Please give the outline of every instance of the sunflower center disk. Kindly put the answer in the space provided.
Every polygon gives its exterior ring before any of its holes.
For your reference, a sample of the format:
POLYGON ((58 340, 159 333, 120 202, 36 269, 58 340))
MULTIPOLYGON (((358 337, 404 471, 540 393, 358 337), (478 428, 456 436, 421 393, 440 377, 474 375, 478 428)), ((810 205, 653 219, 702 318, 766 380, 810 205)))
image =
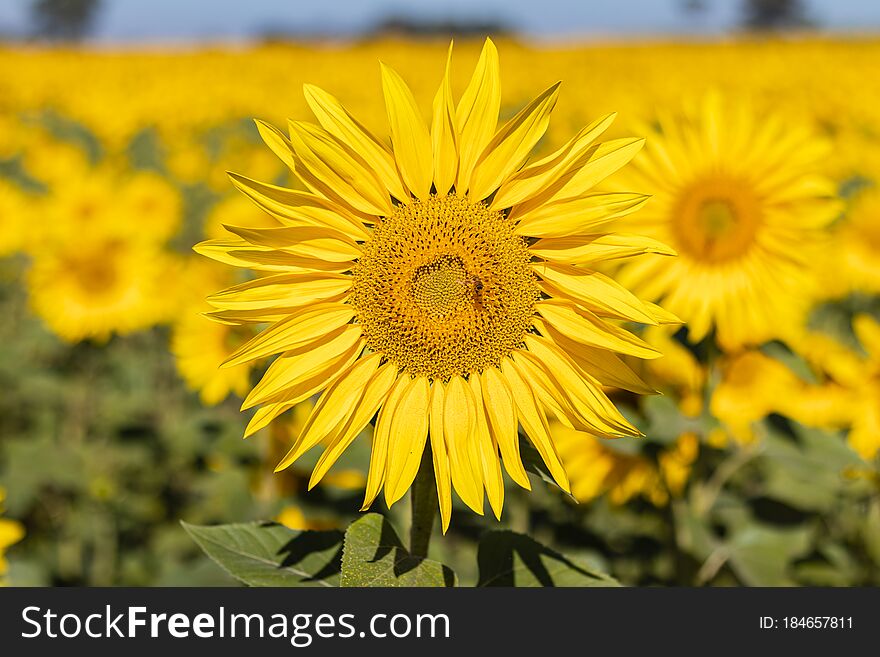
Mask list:
POLYGON ((412 295, 414 303, 427 315, 440 319, 444 318, 466 308, 468 303, 479 303, 478 285, 481 286, 476 277, 469 274, 460 258, 451 256, 444 256, 433 262, 416 269, 412 283, 412 295))
POLYGON ((393 213, 375 226, 372 239, 364 245, 363 255, 354 267, 351 302, 356 308, 368 346, 413 375, 443 380, 497 365, 521 343, 531 324, 534 305, 540 295, 529 265, 530 258, 525 241, 513 233, 513 224, 500 212, 490 212, 486 206, 454 195, 438 196, 397 207, 393 213))
POLYGON ((744 182, 731 179, 719 178, 700 181, 686 190, 677 209, 677 221, 674 227, 680 249, 696 260, 716 263, 735 259, 745 254, 753 244, 760 222, 760 215, 757 202, 750 187, 744 182))

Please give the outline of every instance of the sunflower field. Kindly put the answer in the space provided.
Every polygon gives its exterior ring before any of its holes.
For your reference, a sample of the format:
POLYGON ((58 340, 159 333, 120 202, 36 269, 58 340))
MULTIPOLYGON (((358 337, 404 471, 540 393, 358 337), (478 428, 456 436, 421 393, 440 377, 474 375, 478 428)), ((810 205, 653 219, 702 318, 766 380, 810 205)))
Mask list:
POLYGON ((494 41, 386 39, 341 43, 274 43, 237 47, 126 50, 5 46, 0 56, 0 580, 19 586, 193 586, 307 583, 382 584, 713 586, 880 586, 880 84, 880 39, 806 36, 543 46, 505 36, 494 41), (356 548, 394 545, 393 560, 421 559, 391 575, 356 548), (272 574, 255 566, 261 550, 281 565, 272 574), (298 554, 278 552, 294 538, 303 543, 298 554))

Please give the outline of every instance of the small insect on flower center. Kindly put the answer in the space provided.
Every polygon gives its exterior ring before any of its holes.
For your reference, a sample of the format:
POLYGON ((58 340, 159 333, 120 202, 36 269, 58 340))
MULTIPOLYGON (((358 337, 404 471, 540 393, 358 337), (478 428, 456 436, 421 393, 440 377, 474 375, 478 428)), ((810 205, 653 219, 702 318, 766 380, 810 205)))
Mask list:
POLYGON ((734 259, 745 254, 752 245, 761 220, 758 204, 749 185, 741 180, 723 177, 713 177, 696 182, 683 191, 676 209, 674 231, 680 251, 699 261, 718 263, 734 259))
POLYGON ((513 232, 513 224, 503 213, 490 211, 483 203, 473 203, 452 193, 398 206, 393 213, 377 224, 354 269, 351 302, 357 309, 367 345, 413 375, 442 380, 495 366, 521 344, 530 327, 533 310, 539 294, 525 241, 513 232))

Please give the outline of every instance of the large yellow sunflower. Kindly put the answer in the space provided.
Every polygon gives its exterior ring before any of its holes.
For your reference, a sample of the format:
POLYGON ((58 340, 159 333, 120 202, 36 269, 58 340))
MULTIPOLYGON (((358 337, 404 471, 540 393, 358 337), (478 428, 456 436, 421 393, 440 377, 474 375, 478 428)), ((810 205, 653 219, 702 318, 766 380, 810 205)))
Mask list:
POLYGON ((254 431, 305 398, 323 392, 312 413, 278 468, 283 469, 323 441, 326 446, 309 482, 314 486, 377 413, 364 509, 384 490, 389 505, 401 498, 414 480, 429 439, 444 531, 451 515, 451 489, 474 511, 483 513, 484 491, 496 516, 500 516, 504 492, 501 462, 513 482, 531 487, 519 454, 518 425, 525 431, 561 488, 569 490, 568 479, 548 428, 548 416, 598 436, 613 437, 639 434, 602 392, 603 383, 643 392, 648 390, 616 354, 653 358, 660 353, 620 326, 624 320, 652 324, 672 319, 657 306, 643 302, 592 266, 605 259, 671 251, 654 240, 606 231, 609 222, 642 206, 645 195, 592 191, 595 184, 628 162, 642 146, 641 138, 594 142, 614 118, 602 117, 545 158, 528 162, 529 155, 547 129, 560 84, 554 84, 503 125, 498 125, 500 102, 499 64, 495 46, 487 39, 472 79, 455 105, 449 76, 451 55, 434 102, 430 127, 423 121, 412 93, 398 74, 383 64, 381 74, 393 148, 373 136, 329 93, 307 84, 304 94, 320 125, 291 121, 288 134, 258 121, 263 139, 306 186, 307 192, 285 189, 232 174, 233 184, 285 226, 268 230, 227 226, 233 237, 203 242, 195 250, 225 263, 271 273, 211 299, 222 321, 271 324, 227 359, 230 366, 278 354, 242 408, 260 407, 250 426, 254 431))
MULTIPOLYGON (((813 266, 821 251, 824 229, 840 212, 833 183, 818 173, 827 150, 826 142, 792 117, 769 114, 760 116, 743 100, 726 106, 721 95, 711 92, 697 105, 672 116, 660 116, 651 131, 647 147, 619 179, 654 194, 652 200, 638 216, 638 227, 650 236, 672 245, 681 256, 669 262, 647 258, 625 263, 619 272, 619 282, 647 299, 663 301, 663 306, 687 322, 691 341, 700 341, 714 326, 720 346, 731 349, 777 337, 798 324, 817 290, 813 266)), ((634 224, 623 220, 621 229, 634 224)))

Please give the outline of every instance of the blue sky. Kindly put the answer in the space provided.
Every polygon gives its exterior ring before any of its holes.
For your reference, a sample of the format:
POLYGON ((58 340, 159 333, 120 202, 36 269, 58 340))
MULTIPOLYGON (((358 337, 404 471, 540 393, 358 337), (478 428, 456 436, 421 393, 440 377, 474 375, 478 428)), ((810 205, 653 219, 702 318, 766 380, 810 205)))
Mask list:
MULTIPOLYGON (((243 39, 267 29, 281 28, 303 32, 315 31, 343 35, 358 33, 389 14, 401 14, 424 18, 460 19, 505 17, 508 24, 523 33, 539 37, 618 36, 647 34, 714 33, 724 32, 736 24, 740 5, 739 0, 705 0, 709 9, 699 18, 689 17, 681 10, 682 0, 269 0, 103 0, 104 9, 100 17, 96 37, 99 41, 173 41, 243 39)), ((811 13, 827 27, 845 30, 880 29, 880 0, 807 0, 811 13)), ((0 32, 22 33, 27 30, 30 0, 0 0, 0 32)))

